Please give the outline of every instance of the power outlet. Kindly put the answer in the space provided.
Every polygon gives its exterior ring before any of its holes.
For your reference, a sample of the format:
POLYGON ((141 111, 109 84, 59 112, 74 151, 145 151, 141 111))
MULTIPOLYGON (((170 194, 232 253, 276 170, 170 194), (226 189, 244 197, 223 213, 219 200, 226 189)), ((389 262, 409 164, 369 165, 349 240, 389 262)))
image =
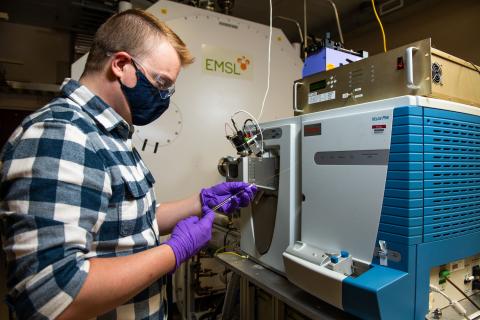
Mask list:
POLYGON ((449 263, 449 268, 450 272, 454 272, 456 271, 463 270, 465 267, 465 261, 466 260, 462 259, 460 260, 459 260, 449 263))

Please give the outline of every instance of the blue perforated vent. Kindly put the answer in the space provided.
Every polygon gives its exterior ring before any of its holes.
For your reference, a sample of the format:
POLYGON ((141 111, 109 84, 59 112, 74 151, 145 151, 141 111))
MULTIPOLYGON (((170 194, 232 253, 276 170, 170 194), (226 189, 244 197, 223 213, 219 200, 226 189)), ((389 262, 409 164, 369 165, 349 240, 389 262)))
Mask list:
POLYGON ((480 230, 480 169, 480 121, 480 117, 456 112, 425 108, 424 112, 425 156, 425 175, 424 195, 425 199, 424 218, 424 241, 428 242, 452 237, 480 230))
POLYGON ((391 149, 385 194, 379 233, 379 238, 407 244, 435 241, 473 232, 480 231, 480 117, 461 113, 430 108, 414 107, 402 107, 394 109, 391 149))

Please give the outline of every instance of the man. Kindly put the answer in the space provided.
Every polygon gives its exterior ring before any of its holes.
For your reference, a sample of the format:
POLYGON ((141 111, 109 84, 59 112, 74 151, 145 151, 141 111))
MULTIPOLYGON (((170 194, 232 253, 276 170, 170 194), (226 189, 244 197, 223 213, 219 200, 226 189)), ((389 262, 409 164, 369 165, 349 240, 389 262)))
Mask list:
POLYGON ((180 68, 194 62, 188 50, 176 34, 153 16, 139 10, 128 10, 109 19, 96 33, 84 73, 79 82, 69 80, 64 83, 60 97, 26 119, 14 133, 2 151, 1 184, 1 201, 3 212, 0 216, 3 248, 7 256, 9 293, 6 300, 18 319, 88 319, 94 317, 101 319, 163 319, 166 303, 164 275, 173 271, 209 241, 214 215, 211 208, 233 195, 221 208, 225 213, 249 204, 255 193, 255 188, 243 183, 224 183, 205 190, 185 200, 157 205, 153 189, 154 179, 131 144, 133 125, 145 125, 156 119, 167 109, 180 68), (159 235, 171 233, 170 239, 162 244, 158 243, 159 235))

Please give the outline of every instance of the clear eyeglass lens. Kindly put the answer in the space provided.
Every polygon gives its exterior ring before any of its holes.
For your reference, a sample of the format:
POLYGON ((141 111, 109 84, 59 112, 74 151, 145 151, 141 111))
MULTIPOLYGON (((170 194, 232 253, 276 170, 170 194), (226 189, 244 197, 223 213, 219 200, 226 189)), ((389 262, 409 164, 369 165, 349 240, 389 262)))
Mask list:
POLYGON ((170 81, 168 81, 164 80, 161 76, 157 76, 156 79, 161 96, 167 98, 171 96, 175 91, 175 85, 170 83, 170 81))
MULTIPOLYGON (((166 80, 161 77, 163 76, 157 75, 154 78, 156 82, 158 87, 157 88, 159 92, 162 99, 164 99, 168 98, 174 94, 175 90, 175 85, 170 80, 166 80)), ((144 72, 148 73, 149 72, 140 61, 137 60, 132 57, 132 61, 137 64, 141 66, 143 68, 144 72)))
POLYGON ((159 90, 159 91, 161 98, 165 99, 171 97, 175 91, 175 87, 173 86, 170 87, 170 88, 163 90, 159 90))

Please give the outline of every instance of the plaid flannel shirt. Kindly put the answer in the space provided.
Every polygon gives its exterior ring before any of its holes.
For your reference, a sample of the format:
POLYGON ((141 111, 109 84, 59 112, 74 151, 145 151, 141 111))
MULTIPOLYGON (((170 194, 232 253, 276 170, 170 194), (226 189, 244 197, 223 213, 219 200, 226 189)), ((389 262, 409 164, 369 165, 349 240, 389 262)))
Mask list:
MULTIPOLYGON (((114 110, 85 87, 73 80, 66 80, 63 84, 60 97, 25 119, 12 135, 0 155, 0 207, 7 212, 0 214, 2 242, 7 258, 7 302, 19 319, 52 319, 58 316, 73 300, 81 288, 89 271, 89 259, 95 257, 112 257, 132 254, 158 245, 159 234, 155 213, 154 179, 137 152, 132 146, 130 127, 114 110)), ((97 319, 162 319, 166 308, 165 279, 163 278, 121 306, 97 319)))

